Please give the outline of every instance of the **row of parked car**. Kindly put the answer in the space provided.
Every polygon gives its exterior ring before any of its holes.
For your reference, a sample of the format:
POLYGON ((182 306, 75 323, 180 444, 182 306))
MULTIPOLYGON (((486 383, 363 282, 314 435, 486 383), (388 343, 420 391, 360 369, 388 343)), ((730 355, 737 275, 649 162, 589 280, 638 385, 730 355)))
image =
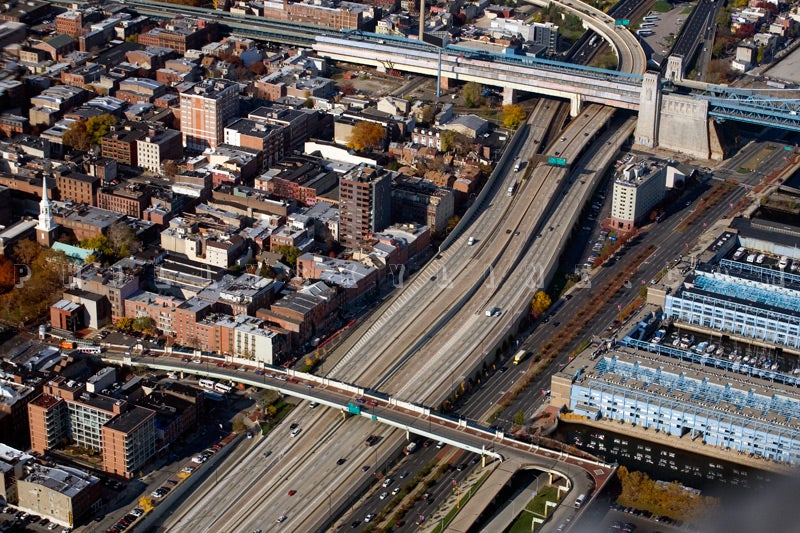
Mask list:
MULTIPOLYGON (((0 532, 22 530, 27 530, 26 526, 37 523, 41 526, 47 526, 48 531, 55 531, 61 526, 55 522, 51 522, 47 517, 40 517, 21 510, 17 510, 9 506, 2 509, 2 513, 11 517, 0 521, 0 532)), ((61 530, 62 533, 69 533, 72 529, 64 526, 61 530)))
POLYGON ((129 528, 144 514, 144 510, 138 507, 133 509, 123 517, 112 527, 106 530, 106 533, 121 533, 129 528))

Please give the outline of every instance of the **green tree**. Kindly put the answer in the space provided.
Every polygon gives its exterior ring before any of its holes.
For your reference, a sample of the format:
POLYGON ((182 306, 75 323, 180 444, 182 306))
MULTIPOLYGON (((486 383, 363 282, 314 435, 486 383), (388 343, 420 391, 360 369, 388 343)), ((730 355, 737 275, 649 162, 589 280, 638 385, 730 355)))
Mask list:
POLYGON ((62 136, 63 144, 72 148, 85 151, 89 149, 91 144, 91 138, 88 133, 85 120, 79 120, 72 123, 67 129, 62 136))
POLYGON ((108 262, 113 261, 116 257, 116 251, 112 245, 108 237, 102 234, 96 236, 87 238, 79 242, 79 247, 89 250, 93 250, 96 256, 102 256, 105 261, 108 262))
POLYGON ((259 270, 258 274, 262 277, 274 279, 276 277, 276 273, 273 267, 265 262, 264 262, 259 270))
POLYGON ((151 317, 148 316, 136 318, 133 322, 132 326, 134 331, 141 332, 148 334, 153 334, 157 333, 156 324, 154 320, 151 317))
POLYGON ((453 148, 454 142, 455 137, 457 132, 454 130, 444 130, 440 132, 441 150, 443 152, 448 152, 453 148))
POLYGON ((420 122, 424 124, 429 125, 433 123, 435 116, 436 108, 432 105, 428 104, 423 107, 419 116, 420 118, 420 122))
POLYGON ((141 243, 131 228, 127 225, 120 222, 116 222, 109 227, 107 240, 117 258, 127 257, 133 253, 140 251, 141 247, 141 243))
POLYGON ((511 104, 503 106, 502 118, 504 126, 511 129, 516 129, 524 122, 526 115, 523 108, 514 104, 511 104))
POLYGON ((534 317, 538 319, 545 313, 552 303, 551 299, 547 293, 543 291, 539 290, 535 294, 532 300, 531 305, 531 311, 534 317))
POLYGON ((447 232, 449 233, 453 231, 458 224, 460 222, 461 218, 459 215, 455 215, 448 219, 447 224, 447 232))
POLYGON ((467 82, 462 89, 462 96, 465 102, 468 107, 477 107, 481 105, 483 100, 481 94, 483 89, 481 84, 474 82, 467 82))
POLYGON ((154 508, 154 506, 152 498, 148 496, 142 496, 139 500, 139 507, 143 510, 145 514, 151 512, 154 508))
POLYGON ((103 136, 110 131, 111 127, 117 124, 117 118, 107 113, 87 119, 85 124, 87 134, 92 145, 99 145, 103 136))
POLYGON ((520 411, 518 411, 514 416, 514 422, 516 425, 521 426, 525 423, 525 416, 524 412, 520 411))
POLYGON ((115 327, 121 331, 125 332, 129 332, 133 330, 133 319, 124 316, 117 319, 115 323, 115 327))
POLYGON ((232 428, 233 432, 237 433, 241 433, 247 430, 247 427, 241 415, 237 415, 234 419, 232 423, 232 428))
POLYGON ((282 245, 277 248, 277 252, 283 256, 285 260, 292 268, 296 268, 297 259, 303 254, 298 248, 288 245, 282 245))
POLYGON ((0 293, 3 293, 12 289, 15 284, 15 265, 6 255, 0 255, 0 293))
POLYGON ((386 129, 381 125, 376 123, 365 121, 360 121, 353 126, 347 147, 360 151, 380 147, 386 136, 386 129))
POLYGON ((19 240, 13 248, 13 255, 14 259, 17 263, 30 266, 40 254, 43 248, 35 241, 30 239, 19 240))

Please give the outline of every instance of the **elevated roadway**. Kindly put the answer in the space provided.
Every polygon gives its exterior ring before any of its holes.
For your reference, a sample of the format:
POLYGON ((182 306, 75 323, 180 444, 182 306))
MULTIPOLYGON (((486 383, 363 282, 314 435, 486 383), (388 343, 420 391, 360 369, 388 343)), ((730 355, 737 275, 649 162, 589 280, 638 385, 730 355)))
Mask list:
MULTIPOLYGON (((532 291, 542 286, 542 275, 531 276, 524 264, 543 260, 552 264, 569 228, 566 221, 578 211, 577 203, 565 207, 570 213, 551 230, 545 228, 547 217, 554 217, 551 208, 571 196, 566 169, 541 167, 532 170, 514 198, 505 194, 508 183, 521 178, 511 171, 495 185, 494 193, 477 221, 481 246, 466 246, 466 236, 442 254, 441 262, 452 256, 453 267, 465 264, 463 272, 452 277, 453 285, 468 287, 474 293, 447 312, 438 306, 462 299, 456 291, 449 299, 434 291, 418 290, 413 300, 399 306, 398 315, 380 326, 383 330, 369 340, 377 345, 360 347, 353 358, 325 377, 301 376, 287 372, 286 381, 278 380, 279 370, 274 378, 160 358, 129 361, 159 369, 188 371, 215 379, 228 379, 248 385, 273 388, 295 396, 339 407, 355 402, 359 422, 341 421, 334 423, 313 422, 310 428, 302 421, 302 431, 298 437, 287 437, 288 430, 280 427, 270 439, 292 443, 293 449, 304 439, 312 440, 313 455, 330 459, 342 450, 364 450, 363 439, 376 428, 375 422, 435 438, 488 456, 504 457, 506 452, 530 454, 526 463, 559 471, 573 483, 589 482, 587 467, 570 475, 569 459, 554 452, 511 442, 505 435, 495 433, 465 420, 434 415, 426 405, 437 405, 459 382, 480 367, 491 349, 504 339, 526 308, 532 291), (498 263, 497 283, 481 283, 487 264, 498 263), (414 324, 404 336, 387 345, 381 340, 405 326, 402 322, 414 324), (486 317, 483 309, 490 300, 503 308, 500 317, 486 317), (420 315, 428 311, 436 316, 451 315, 448 323, 426 322, 420 315), (525 255, 531 241, 541 243, 534 253, 542 257, 525 255), (472 261, 457 254, 476 255, 472 261), (380 392, 369 392, 379 386, 380 392)), ((286 514, 295 530, 321 530, 325 523, 324 505, 300 509, 287 490, 318 494, 321 487, 341 487, 340 475, 359 476, 356 462, 330 472, 327 467, 310 470, 301 467, 303 448, 298 448, 299 459, 295 453, 268 478, 284 480, 269 491, 260 490, 258 479, 247 483, 226 512, 225 523, 262 528, 265 515, 290 504, 293 515, 286 514)), ((565 131, 564 140, 554 140, 566 157, 578 158, 581 150, 606 123, 613 110, 591 106, 565 131)), ((225 494, 234 494, 242 476, 253 477, 253 473, 243 472, 222 481, 229 486, 225 494)), ((386 450, 396 449, 404 434, 391 431, 385 434, 386 450)), ((191 525, 174 530, 195 530, 209 518, 185 516, 191 525)), ((198 515, 218 502, 209 497, 188 514, 198 515)), ((522 158, 530 158, 539 146, 528 142, 521 151, 522 158)), ((346 500, 347 489, 340 497, 330 492, 329 508, 346 500)), ((543 102, 540 111, 555 114, 555 104, 543 102)), ((427 269, 414 280, 422 284, 431 279, 427 269)), ((575 182, 576 190, 589 185, 575 182)))
MULTIPOLYGON (((337 509, 348 500, 348 490, 337 492, 337 487, 347 489, 370 479, 353 466, 365 464, 375 469, 386 457, 378 458, 378 448, 364 447, 363 440, 366 432, 378 433, 397 445, 397 436, 375 429, 374 422, 398 428, 409 438, 413 434, 440 441, 482 455, 484 467, 487 460, 510 461, 510 469, 532 468, 563 479, 565 493, 573 489, 586 493, 604 484, 614 472, 615 468, 599 461, 518 441, 502 432, 494 431, 464 419, 438 415, 428 406, 406 402, 383 394, 373 394, 362 388, 322 377, 276 368, 261 376, 237 370, 184 362, 173 358, 125 358, 126 364, 158 370, 191 374, 219 381, 231 381, 258 388, 269 388, 295 397, 312 400, 356 418, 346 419, 327 409, 300 410, 294 421, 302 431, 294 438, 281 428, 252 450, 244 461, 244 467, 225 477, 227 486, 217 484, 206 490, 201 499, 214 501, 213 507, 201 505, 195 510, 183 509, 171 517, 170 528, 176 531, 234 531, 244 525, 251 529, 261 528, 281 515, 287 516, 286 527, 307 531, 321 531, 332 515, 335 501, 337 509), (260 506, 242 505, 242 501, 248 502, 269 500, 275 516, 266 519, 260 506), (346 467, 336 464, 341 457, 350 464, 346 467), (303 484, 300 480, 314 480, 314 486, 303 484), (300 492, 300 497, 292 499, 292 489, 300 492), (312 486, 324 487, 328 490, 314 490, 312 486)), ((120 363, 119 358, 106 357, 108 363, 120 363)), ((392 446, 388 441, 382 453, 388 454, 392 446)))
POLYGON ((546 7, 550 4, 554 4, 560 7, 566 12, 581 18, 585 28, 592 30, 609 43, 617 56, 619 61, 619 70, 623 72, 642 75, 646 71, 647 65, 646 57, 643 49, 637 38, 627 28, 615 26, 615 19, 602 11, 577 0, 525 0, 529 3, 542 7, 546 7))
POLYGON ((470 81, 503 87, 507 91, 522 91, 569 99, 572 103, 572 115, 577 116, 584 102, 601 104, 623 109, 638 110, 640 100, 641 76, 521 56, 494 54, 457 46, 449 46, 444 49, 438 49, 419 43, 410 43, 406 40, 371 34, 356 33, 342 37, 319 36, 312 47, 319 56, 339 61, 370 65, 380 69, 391 65, 391 69, 437 77, 441 80, 466 82, 470 81))

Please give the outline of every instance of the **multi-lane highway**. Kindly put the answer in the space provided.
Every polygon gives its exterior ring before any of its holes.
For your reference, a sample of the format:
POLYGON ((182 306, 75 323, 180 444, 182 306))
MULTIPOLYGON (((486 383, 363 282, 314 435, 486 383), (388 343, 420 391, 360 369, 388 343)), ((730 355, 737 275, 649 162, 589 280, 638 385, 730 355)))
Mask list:
MULTIPOLYGON (((531 293, 543 285, 543 272, 557 259, 564 237, 571 230, 570 219, 580 211, 580 199, 590 193, 586 180, 569 182, 567 169, 543 166, 525 170, 528 175, 515 195, 509 198, 505 191, 511 182, 521 179, 511 168, 469 233, 420 273, 372 324, 372 333, 356 332, 354 338, 363 337, 367 340, 346 355, 330 376, 376 388, 400 398, 437 404, 479 368, 489 349, 503 339, 527 307, 531 293), (499 307, 499 316, 485 316, 487 307, 499 307), (474 247, 465 243, 469 235, 478 240, 474 247), (437 319, 443 315, 451 319, 445 323, 437 319), (487 275, 489 264, 495 268, 487 275)), ((284 460, 273 465, 269 480, 286 480, 260 489, 257 452, 240 475, 226 476, 218 493, 208 495, 187 513, 182 508, 170 524, 177 530, 202 529, 208 518, 201 511, 213 505, 226 506, 218 500, 231 497, 229 508, 220 519, 228 523, 264 528, 263 522, 280 508, 295 529, 313 530, 325 522, 324 501, 328 497, 331 511, 341 503, 358 480, 365 479, 360 468, 380 461, 367 459, 374 452, 362 443, 371 432, 385 436, 375 451, 395 449, 404 437, 362 419, 344 421, 315 414, 313 419, 287 420, 302 427, 302 433, 292 438, 284 425, 268 438, 266 446, 284 449, 284 460), (354 457, 337 466, 335 458, 343 450, 353 450, 354 457), (291 489, 311 496, 301 504, 287 495, 291 489), (344 487, 348 490, 320 495, 324 487, 344 487), (302 441, 311 441, 307 449, 302 441)), ((613 110, 589 106, 551 146, 550 151, 557 151, 571 162, 607 122, 613 110)), ((556 112, 556 104, 542 101, 533 120, 551 120, 556 112)), ((530 159, 543 139, 530 139, 520 153, 522 159, 530 159)), ((539 123, 532 131, 545 131, 539 123)))

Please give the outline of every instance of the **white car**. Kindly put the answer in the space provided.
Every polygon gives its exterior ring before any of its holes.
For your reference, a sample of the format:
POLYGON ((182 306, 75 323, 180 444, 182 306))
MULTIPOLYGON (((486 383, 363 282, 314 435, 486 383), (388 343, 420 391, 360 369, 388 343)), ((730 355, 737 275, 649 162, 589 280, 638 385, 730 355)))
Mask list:
POLYGON ((386 499, 388 497, 388 493, 386 492, 382 492, 379 497, 382 500, 386 499))
POLYGON ((302 430, 302 429, 298 427, 291 431, 291 434, 290 432, 291 437, 296 437, 302 430))

